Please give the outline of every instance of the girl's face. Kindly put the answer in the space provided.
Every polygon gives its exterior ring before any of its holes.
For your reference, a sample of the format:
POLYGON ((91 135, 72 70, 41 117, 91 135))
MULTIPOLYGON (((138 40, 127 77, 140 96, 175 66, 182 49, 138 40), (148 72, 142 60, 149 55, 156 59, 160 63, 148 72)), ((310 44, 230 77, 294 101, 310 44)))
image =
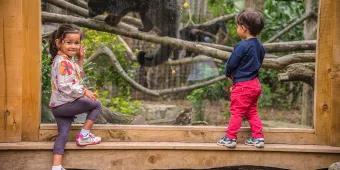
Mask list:
POLYGON ((57 39, 56 42, 59 48, 59 51, 64 54, 68 56, 69 57, 76 56, 79 52, 81 45, 81 37, 79 33, 69 33, 65 35, 64 39, 61 40, 57 39))

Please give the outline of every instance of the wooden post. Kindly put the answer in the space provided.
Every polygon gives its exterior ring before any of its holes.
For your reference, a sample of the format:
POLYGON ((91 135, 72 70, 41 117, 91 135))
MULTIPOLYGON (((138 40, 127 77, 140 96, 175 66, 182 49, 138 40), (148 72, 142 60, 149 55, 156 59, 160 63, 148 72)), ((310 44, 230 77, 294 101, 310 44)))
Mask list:
POLYGON ((315 109, 316 113, 315 118, 315 126, 316 134, 321 144, 325 144, 337 146, 340 146, 340 97, 340 46, 340 21, 339 23, 340 15, 340 1, 328 0, 321 0, 319 8, 319 18, 318 41, 317 49, 316 70, 316 84, 315 88, 316 92, 315 101, 315 109))
POLYGON ((25 49, 23 61, 23 101, 22 106, 23 110, 22 114, 23 118, 22 127, 22 140, 29 141, 37 141, 39 136, 39 129, 41 114, 41 49, 41 41, 40 24, 41 26, 40 0, 23 0, 23 14, 24 19, 23 23, 24 31, 24 35, 23 40, 25 49))
POLYGON ((334 10, 336 14, 334 19, 333 22, 336 23, 334 37, 334 43, 333 54, 331 78, 331 82, 332 104, 333 108, 332 110, 331 129, 330 141, 331 145, 340 146, 340 97, 339 99, 340 93, 340 21, 340 2, 338 1, 334 1, 336 2, 335 6, 335 10, 334 10))
POLYGON ((22 22, 23 24, 22 0, 0 0, 0 47, 0 68, 1 72, 0 81, 0 102, 1 100, 0 109, 0 142, 13 142, 21 140, 22 104, 22 64, 25 47, 23 41, 24 34, 22 22))
POLYGON ((1 0, 0 3, 0 74, 0 142, 13 142, 25 140, 38 140, 40 119, 40 59, 41 58, 40 51, 40 0, 1 0))

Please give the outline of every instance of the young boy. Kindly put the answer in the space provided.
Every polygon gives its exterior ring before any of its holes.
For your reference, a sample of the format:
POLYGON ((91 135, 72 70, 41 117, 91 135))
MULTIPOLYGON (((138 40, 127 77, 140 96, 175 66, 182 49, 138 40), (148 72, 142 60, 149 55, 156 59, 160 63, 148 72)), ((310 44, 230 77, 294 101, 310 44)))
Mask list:
POLYGON ((237 134, 241 126, 243 117, 247 119, 249 122, 252 134, 250 138, 244 144, 256 146, 258 149, 264 147, 264 136, 262 131, 263 127, 257 111, 257 102, 261 92, 261 85, 258 78, 258 73, 264 59, 265 51, 260 41, 256 37, 264 27, 264 22, 263 15, 259 12, 251 10, 243 10, 237 17, 237 34, 243 40, 237 44, 229 59, 225 64, 225 72, 226 76, 232 79, 233 83, 231 90, 231 97, 230 109, 231 115, 225 136, 220 139, 216 144, 232 148, 236 147, 237 134))

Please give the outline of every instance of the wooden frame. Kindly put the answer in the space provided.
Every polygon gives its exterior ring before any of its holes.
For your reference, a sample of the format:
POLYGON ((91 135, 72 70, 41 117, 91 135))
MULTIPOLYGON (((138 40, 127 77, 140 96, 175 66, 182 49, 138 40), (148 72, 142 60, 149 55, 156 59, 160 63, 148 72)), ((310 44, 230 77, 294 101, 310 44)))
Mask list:
MULTIPOLYGON (((3 112, 5 105, 3 101, 8 97, 8 107, 13 115, 7 116, 6 131, 3 127, 0 131, 0 142, 51 140, 56 133, 56 128, 49 125, 40 124, 40 76, 41 61, 40 42, 40 0, 2 0, 0 4, 0 58, 1 62, 7 59, 5 64, 0 64, 0 70, 7 68, 12 74, 7 73, 7 76, 0 74, 0 82, 5 82, 5 77, 7 77, 7 89, 5 89, 4 83, 0 83, 0 123, 5 122, 3 112), (14 74, 15 78, 9 78, 14 74), (8 90, 6 96, 4 90, 8 90)), ((265 129, 266 140, 271 143, 284 142, 288 144, 311 144, 340 146, 340 116, 336 116, 340 111, 340 100, 336 97, 340 95, 340 36, 340 22, 336 22, 340 17, 340 1, 325 0, 320 1, 316 74, 315 103, 315 130, 303 129, 265 129)), ((100 126, 95 126, 95 131, 100 134, 104 135, 105 139, 113 141, 156 141, 160 140, 196 142, 215 142, 217 137, 223 135, 225 129, 221 127, 185 127, 163 126, 128 126, 118 125, 100 126), (166 138, 159 138, 160 135, 166 138)), ((247 133, 241 132, 241 137, 244 137, 247 133)))

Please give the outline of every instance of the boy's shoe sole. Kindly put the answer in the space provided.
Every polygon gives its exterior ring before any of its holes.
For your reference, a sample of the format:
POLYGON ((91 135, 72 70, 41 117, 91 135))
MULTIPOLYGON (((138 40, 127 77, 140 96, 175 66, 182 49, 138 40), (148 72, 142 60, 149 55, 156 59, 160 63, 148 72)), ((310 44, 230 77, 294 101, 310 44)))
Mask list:
POLYGON ((248 143, 246 141, 245 145, 251 146, 255 146, 257 148, 264 148, 264 142, 259 142, 258 144, 248 143))
POLYGON ((235 143, 229 144, 224 144, 217 142, 217 145, 224 146, 231 149, 236 147, 236 143, 234 144, 235 143))

